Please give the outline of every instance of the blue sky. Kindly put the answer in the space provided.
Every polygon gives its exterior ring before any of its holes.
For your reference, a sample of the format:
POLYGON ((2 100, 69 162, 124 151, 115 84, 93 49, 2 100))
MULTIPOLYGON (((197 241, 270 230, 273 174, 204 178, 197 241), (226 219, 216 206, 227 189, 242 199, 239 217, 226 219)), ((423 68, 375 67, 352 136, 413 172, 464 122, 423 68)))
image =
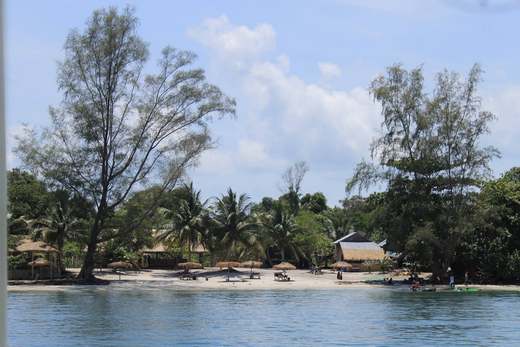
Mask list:
MULTIPOLYGON (((368 144, 377 133, 380 120, 378 109, 367 93, 369 82, 389 65, 399 62, 410 68, 422 65, 428 80, 445 67, 465 74, 476 61, 486 70, 480 92, 485 108, 495 113, 499 119, 492 124, 493 133, 484 140, 498 147, 503 156, 492 163, 496 176, 520 162, 520 79, 518 34, 520 30, 520 0, 416 0, 228 1, 7 1, 7 35, 6 40, 8 129, 11 140, 24 122, 38 128, 48 123, 48 106, 59 104, 60 98, 55 82, 57 61, 62 60, 64 39, 71 28, 81 27, 94 9, 110 5, 135 7, 140 22, 139 33, 150 44, 152 69, 160 50, 167 45, 194 51, 199 56, 198 65, 207 70, 208 79, 237 100, 237 118, 214 122, 212 129, 219 146, 202 157, 199 167, 190 173, 193 180, 207 197, 222 194, 228 186, 255 198, 279 195, 280 176, 286 167, 299 160, 306 160, 311 168, 302 186, 305 192, 323 191, 333 205, 343 198, 345 181, 358 161, 368 156, 368 144)), ((12 153, 9 157, 11 167, 19 164, 12 153)))

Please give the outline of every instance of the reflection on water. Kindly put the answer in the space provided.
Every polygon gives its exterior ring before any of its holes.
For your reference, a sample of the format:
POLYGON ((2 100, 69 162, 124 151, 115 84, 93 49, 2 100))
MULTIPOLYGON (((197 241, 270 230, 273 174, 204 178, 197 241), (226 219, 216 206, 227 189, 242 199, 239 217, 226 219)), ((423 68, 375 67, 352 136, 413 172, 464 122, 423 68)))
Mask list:
POLYGON ((272 346, 291 345, 306 346, 329 345, 368 346, 463 345, 492 346, 520 345, 520 295, 515 293, 413 293, 403 290, 373 289, 345 289, 317 291, 218 291, 184 292, 158 285, 144 285, 137 287, 129 285, 113 285, 104 287, 73 288, 62 292, 10 292, 8 310, 10 347, 49 346, 147 346, 272 346))

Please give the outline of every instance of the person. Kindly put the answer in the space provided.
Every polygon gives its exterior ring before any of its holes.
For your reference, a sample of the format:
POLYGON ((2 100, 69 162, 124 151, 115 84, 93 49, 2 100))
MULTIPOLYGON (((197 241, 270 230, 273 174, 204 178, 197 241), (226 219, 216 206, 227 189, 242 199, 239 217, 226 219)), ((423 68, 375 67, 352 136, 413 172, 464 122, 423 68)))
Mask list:
POLYGON ((388 280, 388 284, 391 285, 393 285, 393 279, 391 276, 388 280))
POLYGON ((337 277, 338 280, 342 280, 342 274, 341 270, 338 270, 337 277))
POLYGON ((464 282, 465 286, 468 286, 469 282, 469 273, 467 270, 465 273, 465 277, 464 282))

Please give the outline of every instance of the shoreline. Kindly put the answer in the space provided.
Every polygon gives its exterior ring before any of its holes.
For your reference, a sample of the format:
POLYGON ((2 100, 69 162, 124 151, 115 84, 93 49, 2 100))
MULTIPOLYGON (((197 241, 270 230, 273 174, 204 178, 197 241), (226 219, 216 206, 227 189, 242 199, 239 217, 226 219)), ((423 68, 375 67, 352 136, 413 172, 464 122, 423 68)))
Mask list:
MULTIPOLYGON (((8 292, 33 292, 78 290, 90 288, 104 288, 117 286, 118 289, 139 287, 155 289, 166 289, 184 291, 255 290, 313 290, 365 288, 369 289, 376 288, 400 291, 409 291, 409 286, 401 282, 406 277, 390 273, 343 272, 343 280, 336 280, 336 272, 325 270, 319 275, 314 275, 308 270, 292 270, 287 272, 292 281, 274 281, 275 270, 269 269, 253 269, 260 274, 260 279, 249 279, 249 269, 239 269, 241 273, 230 273, 230 282, 226 281, 226 275, 206 277, 205 274, 211 274, 218 270, 217 268, 208 268, 201 271, 193 271, 192 273, 198 276, 197 280, 181 280, 178 276, 179 271, 169 270, 154 270, 130 271, 120 276, 108 270, 95 274, 99 279, 108 281, 110 285, 100 284, 78 284, 74 283, 60 284, 25 283, 8 286, 8 292), (381 281, 386 277, 393 277, 395 285, 386 285, 376 282, 381 281)), ((489 285, 475 284, 468 286, 486 292, 520 292, 520 285, 489 285)), ((438 292, 451 291, 447 285, 435 285, 438 292)), ((68 269, 74 274, 79 269, 68 269)), ((464 288, 464 285, 457 285, 456 288, 464 288)))

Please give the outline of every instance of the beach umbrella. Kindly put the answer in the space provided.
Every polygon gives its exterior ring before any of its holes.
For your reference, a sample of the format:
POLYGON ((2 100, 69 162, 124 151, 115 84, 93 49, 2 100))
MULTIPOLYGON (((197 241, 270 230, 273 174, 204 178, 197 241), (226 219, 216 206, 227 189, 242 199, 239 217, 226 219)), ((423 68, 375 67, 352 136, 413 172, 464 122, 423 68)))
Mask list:
POLYGON ((179 268, 183 268, 188 270, 189 269, 201 269, 203 268, 202 264, 201 264, 197 262, 183 262, 185 263, 180 263, 177 265, 179 268))
POLYGON ((261 267, 263 263, 259 261, 254 261, 250 260, 250 261, 241 262, 240 267, 247 268, 259 268, 261 267))
MULTIPOLYGON (((109 268, 118 269, 129 269, 133 268, 133 264, 123 261, 117 261, 115 262, 110 263, 106 266, 109 268)), ((121 274, 119 271, 118 276, 119 274, 119 280, 121 280, 121 274)))
MULTIPOLYGON (((22 239, 18 244, 15 249, 18 252, 27 252, 31 254, 31 262, 34 261, 34 253, 55 253, 59 251, 55 248, 42 241, 34 241, 30 239, 22 239)), ((31 278, 34 278, 34 266, 31 265, 31 278)), ((52 276, 52 266, 51 269, 51 278, 52 276)))
POLYGON ((352 270, 352 265, 349 263, 344 261, 340 261, 331 265, 332 268, 337 270, 342 269, 348 270, 352 270))
POLYGON ((123 261, 117 261, 115 262, 110 263, 106 266, 109 268, 118 269, 129 269, 133 268, 133 264, 123 261))
POLYGON ((229 280, 231 267, 240 267, 240 262, 234 261, 220 261, 215 265, 221 269, 223 268, 227 268, 228 269, 227 278, 229 282, 229 280))
POLYGON ((35 260, 28 263, 28 265, 29 265, 36 268, 49 267, 49 261, 46 261, 48 260, 41 258, 39 258, 35 260))
POLYGON ((220 261, 218 262, 217 262, 216 266, 222 269, 223 268, 229 268, 227 269, 234 267, 240 267, 240 262, 234 261, 220 261))
POLYGON ((259 261, 255 261, 249 260, 251 261, 247 261, 240 263, 241 267, 248 268, 250 268, 250 275, 252 279, 253 272, 253 268, 261 268, 261 267, 263 263, 259 261))
POLYGON ((295 270, 296 268, 295 266, 287 262, 283 262, 279 264, 273 266, 273 269, 280 270, 295 270))
POLYGON ((58 252, 58 250, 42 241, 33 241, 29 239, 25 239, 20 241, 20 242, 16 247, 16 251, 20 252, 41 253, 45 253, 58 252))

